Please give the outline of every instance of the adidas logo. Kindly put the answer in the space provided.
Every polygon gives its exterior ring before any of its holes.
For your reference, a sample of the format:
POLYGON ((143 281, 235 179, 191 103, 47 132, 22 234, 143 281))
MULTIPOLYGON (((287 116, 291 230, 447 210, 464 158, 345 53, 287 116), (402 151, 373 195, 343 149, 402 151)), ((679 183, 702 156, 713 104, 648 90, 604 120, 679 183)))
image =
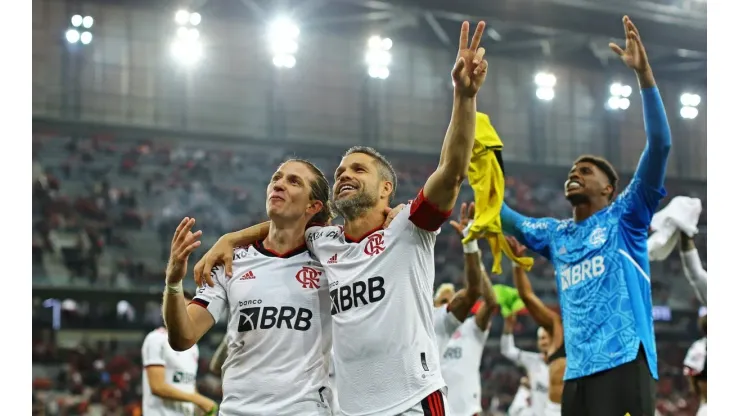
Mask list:
POLYGON ((337 262, 337 257, 338 257, 336 253, 332 256, 331 256, 327 263, 328 264, 336 264, 337 262))
POLYGON ((238 280, 244 280, 255 279, 255 276, 251 270, 247 272, 238 280))

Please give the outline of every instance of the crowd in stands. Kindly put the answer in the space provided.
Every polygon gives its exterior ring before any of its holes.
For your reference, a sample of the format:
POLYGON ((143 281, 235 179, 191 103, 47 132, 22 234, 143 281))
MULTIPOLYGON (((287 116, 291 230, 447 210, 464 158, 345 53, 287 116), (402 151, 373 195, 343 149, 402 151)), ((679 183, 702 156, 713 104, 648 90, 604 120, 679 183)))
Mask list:
MULTIPOLYGON (((335 149, 336 156, 307 156, 293 149, 212 143, 207 146, 190 143, 161 140, 136 141, 106 137, 79 138, 37 134, 34 138, 33 173, 33 259, 34 281, 38 284, 93 283, 98 287, 137 288, 160 284, 173 230, 184 215, 194 216, 204 232, 204 247, 194 255, 196 259, 220 234, 265 220, 264 193, 269 177, 280 162, 292 156, 305 157, 316 163, 328 176, 332 176, 342 150, 335 149)), ((563 218, 569 216, 569 205, 561 194, 566 169, 507 165, 506 202, 515 209, 533 217, 550 216, 563 218)), ((678 256, 672 256, 668 261, 652 265, 655 304, 689 303, 689 289, 682 277, 678 256)), ((413 198, 436 165, 436 158, 389 154, 399 176, 398 203, 413 198)), ((458 238, 449 227, 444 227, 436 245, 436 283, 459 281, 462 269, 458 238)), ((550 264, 540 258, 531 274, 536 291, 550 302, 557 302, 550 264)), ((668 187, 669 196, 686 195, 700 197, 706 205, 706 186, 672 181, 668 187)), ((705 232, 696 237, 700 253, 705 258, 705 232)), ((472 201, 472 190, 465 186, 460 201, 472 201)), ((510 284, 508 272, 496 280, 510 284)))
MULTIPOLYGON (((292 156, 306 158, 317 164, 331 179, 343 149, 325 150, 336 157, 322 156, 283 147, 247 146, 243 144, 177 141, 165 139, 139 140, 99 136, 81 137, 35 133, 33 145, 33 280, 36 287, 75 285, 142 290, 150 287, 161 288, 171 235, 184 215, 195 217, 204 233, 204 247, 209 247, 221 234, 265 220, 265 186, 278 163, 292 156)), ((68 349, 60 347, 47 332, 34 338, 34 405, 39 414, 140 415, 141 379, 140 345, 101 343, 68 349)), ((507 164, 506 201, 512 208, 531 216, 569 217, 571 209, 561 193, 567 169, 507 164)), ((665 415, 688 415, 694 407, 679 368, 686 349, 667 342, 660 350, 661 380, 658 387, 660 412, 665 415)), ((498 347, 489 346, 484 354, 482 368, 484 406, 504 411, 516 391, 522 373, 498 353, 498 347)), ((654 304, 697 309, 693 293, 683 277, 678 255, 652 266, 654 304)), ((399 174, 398 203, 413 198, 437 162, 436 157, 388 155, 399 174)), ((457 235, 445 226, 436 243, 436 285, 445 282, 461 283, 462 253, 457 235)), ((547 303, 557 303, 552 267, 540 257, 530 274, 535 290, 547 303)), ((701 198, 706 209, 706 185, 670 180, 667 187, 669 196, 686 195, 701 198)), ((200 391, 217 399, 220 392, 218 379, 207 373, 208 349, 201 348, 200 391)), ((695 239, 702 258, 706 258, 706 219, 703 215, 700 235, 695 239)), ((146 310, 147 323, 153 330, 159 312, 156 304, 146 310)), ((512 284, 506 264, 504 273, 493 278, 498 282, 512 284)), ((472 201, 472 190, 465 186, 459 201, 472 201)), ((203 249, 191 259, 192 263, 204 253, 203 249)), ((492 340, 500 334, 494 325, 492 340)))

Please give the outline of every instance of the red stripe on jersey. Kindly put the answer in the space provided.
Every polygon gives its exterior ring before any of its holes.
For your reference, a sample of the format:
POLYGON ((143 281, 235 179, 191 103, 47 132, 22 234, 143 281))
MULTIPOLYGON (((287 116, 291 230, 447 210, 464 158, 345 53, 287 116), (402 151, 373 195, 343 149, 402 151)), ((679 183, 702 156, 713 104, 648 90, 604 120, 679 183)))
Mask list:
POLYGON ((471 309, 471 314, 477 314, 478 310, 482 307, 483 303, 483 301, 479 300, 478 299, 471 309))
POLYGON ((367 232, 359 238, 354 238, 350 236, 345 233, 345 240, 354 243, 358 243, 360 242, 372 234, 378 231, 383 229, 383 225, 380 226, 367 232))
POLYGON ((189 304, 194 304, 202 307, 207 309, 209 302, 202 299, 197 298, 193 298, 190 302, 189 304))
POLYGON ((264 240, 261 241, 256 241, 253 246, 259 251, 263 254, 272 256, 280 258, 287 258, 303 252, 307 250, 307 246, 304 242, 300 245, 283 253, 279 253, 275 251, 264 246, 264 240))
POLYGON ((150 365, 145 365, 144 368, 155 367, 166 367, 162 364, 148 364, 150 365))
POLYGON ((436 395, 438 403, 439 415, 441 416, 445 416, 444 400, 441 392, 437 390, 436 395))
POLYGON ((451 216, 452 210, 444 212, 427 200, 424 195, 422 189, 414 200, 412 201, 410 211, 410 221, 418 227, 427 231, 433 232, 439 229, 447 220, 451 216))

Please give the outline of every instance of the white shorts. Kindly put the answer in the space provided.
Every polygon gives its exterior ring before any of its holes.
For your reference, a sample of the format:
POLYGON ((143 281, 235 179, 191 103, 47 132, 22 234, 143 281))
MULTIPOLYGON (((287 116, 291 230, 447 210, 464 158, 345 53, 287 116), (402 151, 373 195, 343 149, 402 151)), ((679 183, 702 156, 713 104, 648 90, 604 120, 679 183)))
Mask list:
POLYGON ((548 400, 545 406, 544 412, 544 416, 560 416, 561 414, 561 404, 555 403, 548 400))
POLYGON ((707 410, 707 405, 706 403, 702 403, 699 408, 697 412, 697 416, 706 416, 708 415, 707 410))
POLYGON ((446 396, 439 390, 432 393, 420 402, 415 405, 411 408, 401 413, 397 416, 445 416, 450 414, 446 396))

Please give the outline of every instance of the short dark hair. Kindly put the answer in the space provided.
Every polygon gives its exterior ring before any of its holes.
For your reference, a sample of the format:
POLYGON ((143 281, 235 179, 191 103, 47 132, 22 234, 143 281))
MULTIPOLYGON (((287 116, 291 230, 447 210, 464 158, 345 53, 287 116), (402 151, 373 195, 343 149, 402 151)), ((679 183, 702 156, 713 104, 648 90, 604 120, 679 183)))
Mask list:
POLYGON ((362 146, 354 146, 347 150, 343 157, 346 157, 352 154, 359 153, 365 154, 373 158, 380 173, 380 175, 383 180, 391 182, 393 188, 389 196, 388 204, 390 204, 394 199, 397 187, 397 176, 390 162, 379 152, 372 147, 362 146))
POLYGON ((580 163, 585 162, 590 163, 594 165, 606 175, 608 179, 610 184, 613 188, 612 192, 609 196, 609 201, 613 200, 615 195, 616 195, 619 178, 617 173, 613 166, 605 159, 597 156, 591 155, 581 155, 574 163, 574 165, 580 163))
POLYGON ((315 177, 310 183, 311 190, 310 195, 310 199, 320 201, 323 205, 321 211, 314 215, 309 222, 313 224, 327 225, 332 218, 332 213, 329 205, 330 187, 327 179, 322 171, 314 164, 308 160, 297 158, 291 158, 282 163, 295 162, 301 163, 308 167, 315 177))

